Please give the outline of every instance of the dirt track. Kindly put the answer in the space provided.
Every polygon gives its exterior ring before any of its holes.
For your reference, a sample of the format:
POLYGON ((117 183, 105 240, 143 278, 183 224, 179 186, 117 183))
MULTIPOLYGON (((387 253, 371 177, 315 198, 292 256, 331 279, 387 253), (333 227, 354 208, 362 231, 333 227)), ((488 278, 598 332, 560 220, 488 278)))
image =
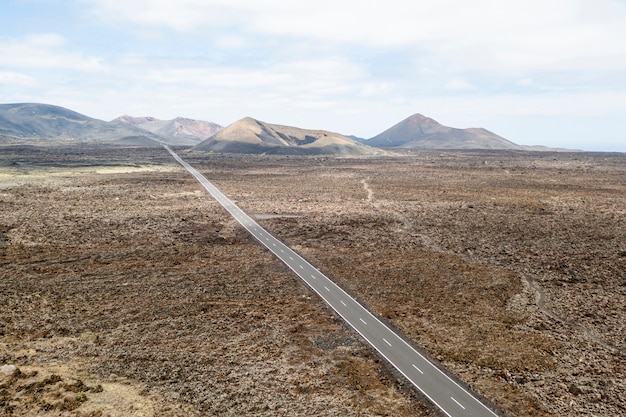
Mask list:
MULTIPOLYGON (((4 148, 0 157, 0 365, 13 364, 21 370, 12 376, 0 376, 0 414, 33 415, 44 410, 50 415, 433 415, 381 365, 378 359, 281 265, 252 240, 200 191, 199 185, 162 150, 83 149, 78 152, 59 149, 37 152, 4 148)), ((351 159, 208 155, 183 156, 249 213, 258 214, 261 223, 327 273, 509 415, 626 415, 624 323, 626 319, 626 159, 624 155, 479 152, 423 152, 403 158, 351 159)))

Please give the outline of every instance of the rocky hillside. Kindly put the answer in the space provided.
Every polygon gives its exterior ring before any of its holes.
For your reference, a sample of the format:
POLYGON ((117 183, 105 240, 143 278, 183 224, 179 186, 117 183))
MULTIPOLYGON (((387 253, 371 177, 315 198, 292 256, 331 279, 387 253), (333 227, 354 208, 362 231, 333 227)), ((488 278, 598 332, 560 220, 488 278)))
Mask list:
POLYGON ((33 103, 20 103, 18 104, 0 104, 0 136, 8 138, 7 143, 109 143, 113 143, 130 137, 135 139, 140 138, 145 142, 156 143, 161 142, 176 143, 165 139, 160 136, 132 125, 125 125, 115 124, 92 118, 65 108, 52 105, 33 103))
POLYGON ((384 153, 379 150, 356 142, 351 139, 336 133, 320 130, 307 130, 293 127, 266 123, 249 117, 240 120, 230 125, 193 148, 195 150, 221 152, 248 153, 299 154, 346 154, 367 155, 384 153))
POLYGON ((133 125, 168 139, 177 141, 184 140, 196 144, 206 139, 214 134, 223 127, 218 124, 211 122, 180 117, 170 120, 162 120, 151 117, 134 117, 126 115, 113 119, 111 123, 133 125))
POLYGON ((415 114, 397 124, 376 136, 365 141, 367 145, 386 148, 434 149, 524 149, 523 147, 505 139, 485 129, 479 128, 458 129, 442 125, 432 119, 420 114, 415 114))

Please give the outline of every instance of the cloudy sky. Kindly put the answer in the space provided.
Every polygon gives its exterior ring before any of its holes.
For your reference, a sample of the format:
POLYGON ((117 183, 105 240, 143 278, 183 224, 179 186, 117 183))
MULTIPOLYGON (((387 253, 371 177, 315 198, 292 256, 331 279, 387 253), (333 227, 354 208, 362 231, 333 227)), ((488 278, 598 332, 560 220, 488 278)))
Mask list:
POLYGON ((0 103, 39 102, 60 105, 95 118, 110 120, 122 114, 170 119, 180 115, 227 125, 247 115, 272 123, 327 130, 369 138, 416 112, 421 113, 454 128, 485 127, 517 143, 626 152, 626 135, 622 126, 626 121, 626 0, 437 0, 296 0, 0 0, 0 103))

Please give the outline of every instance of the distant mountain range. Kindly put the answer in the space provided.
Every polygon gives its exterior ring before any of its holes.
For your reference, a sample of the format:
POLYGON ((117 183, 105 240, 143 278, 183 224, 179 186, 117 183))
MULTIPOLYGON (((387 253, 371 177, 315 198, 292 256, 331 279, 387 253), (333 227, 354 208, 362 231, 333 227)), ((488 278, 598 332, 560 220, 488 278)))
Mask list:
POLYGON ((216 123, 179 117, 171 120, 161 120, 151 117, 134 117, 125 115, 112 120, 111 123, 123 125, 132 125, 151 132, 164 138, 174 141, 187 141, 191 143, 198 143, 211 136, 223 127, 216 123))
POLYGON ((89 117, 62 107, 44 104, 30 103, 23 104, 0 104, 0 134, 5 143, 83 143, 87 142, 96 143, 113 143, 128 144, 139 143, 143 145, 164 143, 177 144, 187 144, 186 141, 169 140, 161 136, 130 124, 123 124, 107 122, 89 117))
POLYGON ((343 154, 366 155, 389 153, 383 149, 486 149, 521 150, 555 150, 539 146, 530 147, 518 145, 485 129, 479 128, 460 129, 444 126, 432 119, 420 114, 411 116, 372 138, 364 139, 321 130, 308 130, 295 127, 267 123, 248 117, 233 123, 225 128, 215 123, 178 117, 171 120, 161 120, 151 117, 136 117, 125 115, 108 122, 92 118, 59 106, 34 103, 0 104, 0 144, 109 143, 124 146, 156 146, 163 144, 192 146, 195 151, 292 154, 343 154))

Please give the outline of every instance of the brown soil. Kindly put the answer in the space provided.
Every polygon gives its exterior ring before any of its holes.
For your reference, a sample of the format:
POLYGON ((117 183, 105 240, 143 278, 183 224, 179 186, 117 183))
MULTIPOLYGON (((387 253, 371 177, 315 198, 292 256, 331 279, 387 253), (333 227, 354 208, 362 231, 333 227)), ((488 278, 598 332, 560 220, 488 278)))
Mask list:
MULTIPOLYGON (((0 154, 0 365, 14 365, 20 370, 0 377, 0 415, 150 416, 207 415, 394 415, 436 415, 351 332, 293 274, 256 243, 205 194, 195 180, 160 149, 45 149, 4 147, 0 154)), ((626 343, 626 155, 489 152, 421 152, 401 158, 340 158, 181 154, 276 236, 284 240, 498 408, 503 416, 626 416, 626 343)))

